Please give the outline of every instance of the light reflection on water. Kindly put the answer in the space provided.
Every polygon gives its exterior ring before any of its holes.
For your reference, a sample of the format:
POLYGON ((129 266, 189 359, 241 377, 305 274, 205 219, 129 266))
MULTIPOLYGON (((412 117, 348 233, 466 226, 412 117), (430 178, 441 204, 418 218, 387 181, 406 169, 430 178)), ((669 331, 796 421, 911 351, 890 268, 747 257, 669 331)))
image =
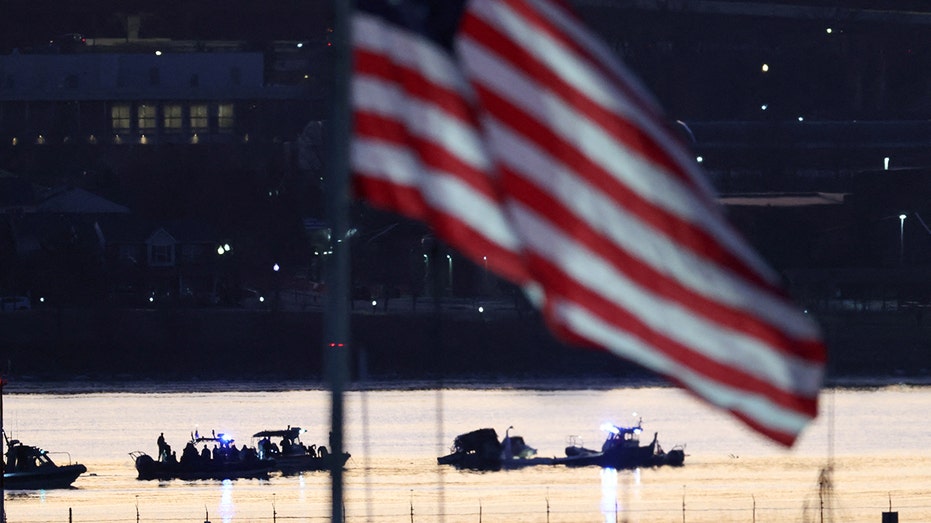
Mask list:
MULTIPOLYGON (((833 411, 818 418, 791 451, 773 445, 677 389, 653 387, 552 390, 504 388, 460 388, 442 391, 442 434, 437 434, 437 392, 431 389, 348 392, 346 398, 346 443, 352 455, 345 474, 346 521, 411 521, 475 522, 480 520, 517 522, 682 521, 684 507, 689 522, 819 520, 818 476, 833 452, 834 494, 829 505, 834 521, 878 521, 891 500, 902 521, 931 521, 931 500, 927 499, 927 478, 931 476, 931 459, 926 450, 931 428, 922 422, 931 406, 931 387, 891 386, 873 389, 828 391, 822 407, 833 411), (686 443, 686 467, 623 471, 588 468, 540 467, 489 473, 460 471, 434 465, 458 433, 491 426, 502 435, 509 425, 543 456, 562 454, 569 434, 579 435, 588 447, 599 447, 604 434, 597 429, 603 421, 630 422, 633 410, 644 417, 645 440, 657 431, 664 449, 686 443)), ((259 385, 241 391, 113 392, 17 392, 15 383, 4 390, 4 422, 17 438, 53 451, 66 451, 90 470, 70 490, 8 492, 5 499, 8 520, 20 522, 67 521, 70 508, 76 521, 136 521, 137 506, 140 521, 201 521, 207 514, 213 522, 327 521, 330 513, 330 485, 327 473, 313 472, 254 481, 136 481, 129 451, 155 452, 155 439, 162 431, 174 448, 181 448, 194 430, 227 432, 237 437, 237 444, 251 444, 251 433, 295 424, 308 429, 303 442, 327 445, 329 394, 326 390, 263 390, 259 385)))
POLYGON ((612 468, 606 468, 601 471, 601 488, 602 492, 601 503, 601 510, 605 519, 605 523, 609 523, 617 520, 617 515, 625 507, 619 507, 617 498, 618 480, 618 471, 612 468))
POLYGON ((232 494, 233 492, 233 481, 228 479, 221 481, 220 515, 224 523, 228 523, 232 521, 235 514, 235 507, 232 494))

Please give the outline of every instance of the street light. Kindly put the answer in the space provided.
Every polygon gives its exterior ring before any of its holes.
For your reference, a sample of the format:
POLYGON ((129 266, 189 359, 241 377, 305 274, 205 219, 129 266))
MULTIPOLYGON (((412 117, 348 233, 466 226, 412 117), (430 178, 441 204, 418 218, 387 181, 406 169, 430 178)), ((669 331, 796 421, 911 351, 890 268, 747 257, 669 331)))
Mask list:
POLYGON ((906 218, 906 214, 899 214, 900 224, 900 264, 903 263, 904 255, 904 222, 906 218))
POLYGON ((450 294, 452 294, 453 284, 453 260, 450 254, 446 255, 448 262, 448 283, 450 291, 450 294))
POLYGON ((281 283, 279 274, 280 268, 279 264, 277 262, 273 264, 272 270, 273 268, 275 286, 274 309, 277 311, 280 307, 280 293, 281 283))

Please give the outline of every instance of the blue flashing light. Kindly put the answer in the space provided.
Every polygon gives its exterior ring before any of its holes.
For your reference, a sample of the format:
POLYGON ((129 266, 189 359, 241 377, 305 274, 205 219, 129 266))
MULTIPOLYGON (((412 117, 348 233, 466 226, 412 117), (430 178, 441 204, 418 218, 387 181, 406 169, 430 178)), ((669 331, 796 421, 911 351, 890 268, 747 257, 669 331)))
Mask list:
POLYGON ((601 430, 614 434, 619 434, 620 432, 619 428, 615 425, 614 424, 609 422, 605 422, 600 426, 601 430))
POLYGON ((219 433, 221 434, 218 434, 219 439, 227 443, 234 441, 232 437, 224 433, 219 433))

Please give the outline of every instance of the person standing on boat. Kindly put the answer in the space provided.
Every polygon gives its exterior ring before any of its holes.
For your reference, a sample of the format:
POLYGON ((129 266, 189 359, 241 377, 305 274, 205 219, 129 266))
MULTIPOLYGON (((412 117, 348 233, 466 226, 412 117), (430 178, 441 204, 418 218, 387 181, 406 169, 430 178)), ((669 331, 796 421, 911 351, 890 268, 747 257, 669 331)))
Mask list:
POLYGON ((166 461, 170 453, 170 446, 166 443, 163 431, 158 438, 157 443, 159 454, 159 461, 166 461))
POLYGON ((198 458, 199 458, 199 454, 193 442, 188 442, 183 450, 181 458, 181 463, 184 464, 196 463, 198 458))

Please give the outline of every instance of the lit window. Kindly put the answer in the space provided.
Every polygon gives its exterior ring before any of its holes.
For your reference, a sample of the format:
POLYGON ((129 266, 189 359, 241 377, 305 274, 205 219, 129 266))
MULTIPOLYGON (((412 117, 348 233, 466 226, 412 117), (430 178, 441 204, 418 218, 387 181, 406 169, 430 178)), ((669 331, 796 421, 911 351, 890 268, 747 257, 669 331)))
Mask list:
POLYGON ((140 132, 148 132, 155 131, 157 127, 156 116, 156 107, 153 105, 148 105, 144 104, 138 106, 137 111, 138 129, 139 127, 140 132))
POLYGON ((115 133, 128 133, 130 130, 131 123, 130 112, 130 104, 118 104, 111 106, 111 124, 112 128, 115 133))
POLYGON ((178 104, 171 104, 163 107, 163 124, 166 132, 180 132, 182 128, 182 106, 178 104))
POLYGON ((192 131, 197 132, 204 132, 208 130, 208 106, 205 104, 190 105, 190 126, 192 131))
POLYGON ((219 104, 217 116, 218 116, 217 124, 220 132, 228 132, 232 130, 234 125, 234 109, 233 104, 219 104))

